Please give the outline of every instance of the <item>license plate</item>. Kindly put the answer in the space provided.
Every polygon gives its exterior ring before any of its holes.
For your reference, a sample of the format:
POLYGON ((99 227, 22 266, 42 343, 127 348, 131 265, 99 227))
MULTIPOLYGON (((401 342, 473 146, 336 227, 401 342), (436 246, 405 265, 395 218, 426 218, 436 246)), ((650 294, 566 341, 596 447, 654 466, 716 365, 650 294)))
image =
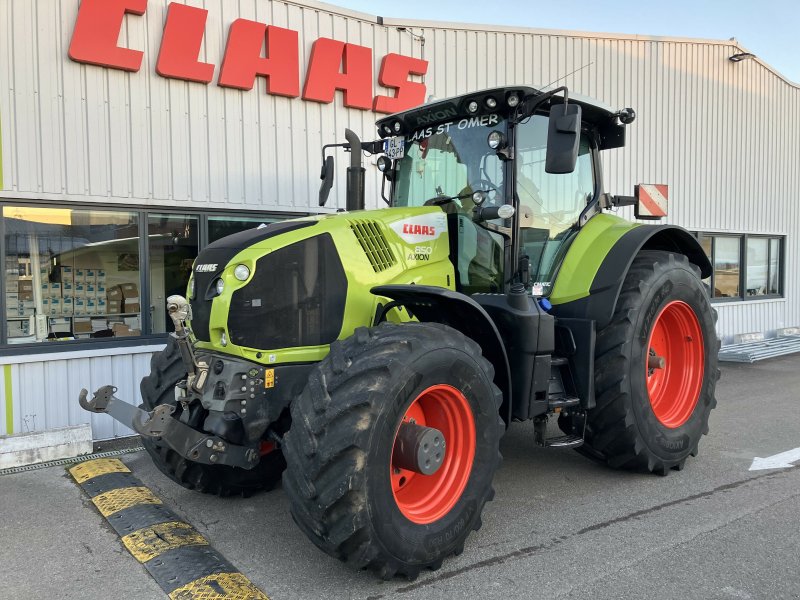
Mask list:
POLYGON ((394 137, 384 140, 384 152, 387 157, 391 159, 400 159, 404 157, 404 150, 405 138, 397 136, 399 137, 394 137))

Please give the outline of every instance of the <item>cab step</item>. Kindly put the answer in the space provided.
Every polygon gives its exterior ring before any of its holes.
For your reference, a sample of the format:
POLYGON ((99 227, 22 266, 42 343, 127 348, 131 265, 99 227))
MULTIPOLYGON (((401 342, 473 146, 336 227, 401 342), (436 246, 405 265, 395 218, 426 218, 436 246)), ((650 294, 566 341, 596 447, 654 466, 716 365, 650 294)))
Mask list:
POLYGON ((576 397, 566 396, 562 396, 560 397, 550 397, 548 400, 548 412, 559 412, 560 410, 580 405, 580 399, 576 397))
POLYGON ((582 437, 575 435, 564 435, 546 439, 544 446, 554 448, 575 448, 583 445, 584 441, 582 437))
POLYGON ((542 415, 534 419, 534 440, 537 446, 558 449, 580 447, 584 442, 584 438, 582 434, 586 432, 582 429, 579 433, 564 434, 557 426, 555 420, 551 421, 548 415, 542 415))

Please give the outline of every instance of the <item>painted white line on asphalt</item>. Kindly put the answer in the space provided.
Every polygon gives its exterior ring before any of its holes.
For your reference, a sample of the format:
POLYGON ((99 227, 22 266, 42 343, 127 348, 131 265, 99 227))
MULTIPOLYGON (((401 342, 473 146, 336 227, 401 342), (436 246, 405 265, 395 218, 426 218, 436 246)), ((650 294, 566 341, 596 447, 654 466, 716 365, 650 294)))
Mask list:
POLYGON ((771 456, 765 458, 755 457, 749 469, 750 471, 759 470, 785 468, 793 467, 793 462, 800 461, 800 447, 771 456))

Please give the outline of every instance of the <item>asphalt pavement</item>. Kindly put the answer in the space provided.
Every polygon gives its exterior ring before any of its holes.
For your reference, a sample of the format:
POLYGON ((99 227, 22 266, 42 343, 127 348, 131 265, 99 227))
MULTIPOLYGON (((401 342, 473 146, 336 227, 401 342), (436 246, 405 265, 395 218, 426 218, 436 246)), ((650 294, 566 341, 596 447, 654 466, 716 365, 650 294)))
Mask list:
MULTIPOLYGON (((752 460, 800 447, 800 354, 747 365, 725 365, 717 393, 718 407, 711 415, 710 434, 701 441, 699 457, 689 459, 684 470, 664 477, 615 471, 592 462, 574 452, 536 448, 530 424, 513 424, 502 443, 504 462, 495 479, 496 499, 485 508, 482 529, 470 535, 464 554, 448 559, 438 572, 425 572, 415 581, 380 581, 371 573, 352 570, 317 550, 291 521, 286 497, 280 489, 246 499, 208 497, 184 489, 163 477, 143 452, 124 455, 121 460, 170 507, 195 526, 223 555, 274 600, 330 598, 389 598, 434 600, 439 598, 718 599, 800 598, 800 467, 749 472, 752 460)), ((0 477, 0 597, 12 599, 44 598, 83 599, 132 598, 163 599, 165 594, 128 552, 62 466, 0 477)))

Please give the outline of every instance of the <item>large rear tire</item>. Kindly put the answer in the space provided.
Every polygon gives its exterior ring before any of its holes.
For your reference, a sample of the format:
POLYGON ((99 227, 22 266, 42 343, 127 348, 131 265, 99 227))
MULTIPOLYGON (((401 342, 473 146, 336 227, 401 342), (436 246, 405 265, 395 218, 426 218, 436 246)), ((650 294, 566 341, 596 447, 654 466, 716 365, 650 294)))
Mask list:
POLYGON ((715 331, 716 312, 712 308, 696 268, 682 255, 659 251, 643 251, 635 258, 627 275, 611 323, 597 333, 595 372, 597 406, 587 414, 586 443, 579 451, 617 468, 649 471, 664 475, 671 469, 681 470, 688 455, 696 456, 701 436, 707 433, 710 412, 716 405, 714 394, 719 375, 718 360, 719 341, 715 331))
MULTIPOLYGON (((234 495, 248 496, 258 491, 271 489, 279 482, 286 463, 281 450, 276 448, 263 455, 258 465, 250 470, 222 465, 206 465, 189 460, 181 456, 165 444, 150 438, 143 437, 142 442, 159 470, 181 486, 201 492, 223 496, 234 495)), ((151 357, 151 373, 142 379, 140 386, 144 409, 150 411, 160 404, 175 404, 174 386, 187 375, 176 342, 170 338, 165 349, 151 357)), ((179 405, 175 417, 179 415, 181 409, 179 405)))
POLYGON ((505 427, 498 414, 503 395, 493 382, 494 371, 476 343, 455 330, 439 324, 382 324, 374 329, 359 328, 350 339, 332 344, 330 354, 315 368, 303 393, 291 404, 292 426, 283 441, 288 467, 284 475, 284 488, 290 498, 292 517, 316 546, 357 568, 370 568, 387 579, 397 574, 413 579, 422 568, 438 569, 445 557, 462 552, 467 535, 480 527, 482 508, 493 497, 492 478, 500 462, 499 442, 505 427), (441 468, 430 475, 398 468, 393 452, 401 422, 412 420, 442 432, 446 448, 441 468))

